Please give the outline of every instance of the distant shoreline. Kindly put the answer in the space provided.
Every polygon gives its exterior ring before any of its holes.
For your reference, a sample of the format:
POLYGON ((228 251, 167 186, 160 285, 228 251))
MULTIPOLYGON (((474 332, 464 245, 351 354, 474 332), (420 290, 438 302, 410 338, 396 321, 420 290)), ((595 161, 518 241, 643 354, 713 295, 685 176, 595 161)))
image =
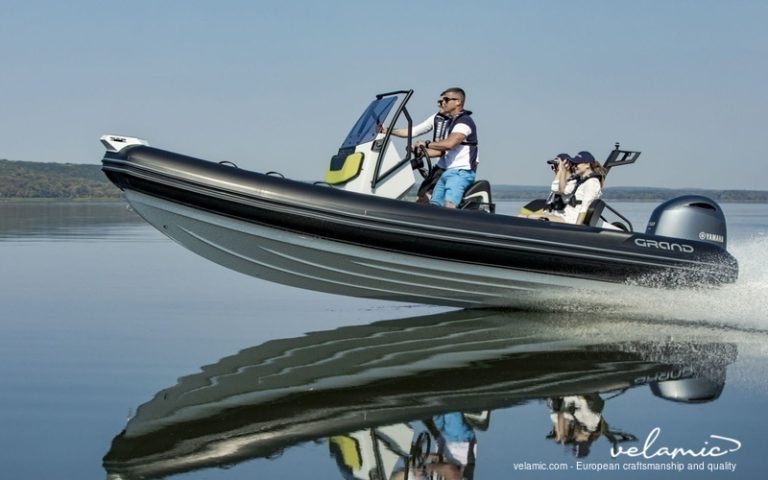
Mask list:
MULTIPOLYGON (((681 195, 690 194, 702 195, 711 198, 719 203, 762 204, 768 204, 768 192, 758 192, 764 194, 761 198, 742 197, 738 195, 740 191, 728 191, 728 198, 721 198, 717 191, 696 190, 686 191, 674 191, 679 192, 667 195, 633 196, 623 191, 622 187, 616 187, 612 189, 608 189, 603 196, 605 200, 615 202, 642 203, 658 203, 681 195)), ((121 202, 125 200, 123 194, 119 191, 113 195, 105 196, 92 196, 74 197, 70 196, 22 197, 7 197, 0 195, 0 204, 18 202, 29 203, 64 202, 97 203, 101 202, 106 203, 121 202)), ((535 192, 534 187, 500 185, 495 187, 492 192, 494 201, 528 201, 538 198, 544 198, 546 192, 535 192), (528 195, 504 192, 503 188, 513 188, 532 189, 533 195, 528 195), (496 189, 501 190, 497 193, 496 189)), ((415 193, 409 197, 415 198, 415 193)))
MULTIPOLYGON (((65 164, 4 160, 0 159, 0 202, 21 200, 28 201, 64 200, 83 201, 116 201, 123 198, 122 192, 110 182, 103 173, 99 164, 65 164)), ((603 198, 610 201, 645 202, 657 202, 688 194, 704 195, 722 203, 768 203, 768 190, 706 189, 682 189, 647 187, 606 187, 603 198)), ((523 186, 499 184, 493 185, 492 192, 494 201, 507 200, 529 200, 546 197, 548 193, 548 186, 523 186)))
MULTIPOLYGON (((768 203, 768 191, 753 190, 711 189, 692 189, 645 187, 606 187, 603 194, 604 199, 610 201, 643 202, 658 202, 668 200, 683 195, 702 195, 721 203, 768 203)), ((549 192, 546 185, 542 187, 498 185, 493 187, 492 193, 494 200, 526 200, 546 197, 549 192)))

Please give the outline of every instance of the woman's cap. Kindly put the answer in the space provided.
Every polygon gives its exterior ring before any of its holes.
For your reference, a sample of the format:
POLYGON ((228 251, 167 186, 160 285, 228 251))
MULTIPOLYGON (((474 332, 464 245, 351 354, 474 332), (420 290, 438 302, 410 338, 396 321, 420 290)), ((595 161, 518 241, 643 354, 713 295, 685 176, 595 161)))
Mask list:
POLYGON ((571 159, 571 162, 575 164, 582 163, 591 163, 589 164, 595 163, 595 159, 590 152, 586 151, 580 151, 576 156, 571 159))
POLYGON ((552 159, 547 161, 548 164, 554 164, 558 161, 556 160, 565 161, 571 161, 572 159, 569 154, 565 153, 561 153, 556 156, 556 157, 552 159))

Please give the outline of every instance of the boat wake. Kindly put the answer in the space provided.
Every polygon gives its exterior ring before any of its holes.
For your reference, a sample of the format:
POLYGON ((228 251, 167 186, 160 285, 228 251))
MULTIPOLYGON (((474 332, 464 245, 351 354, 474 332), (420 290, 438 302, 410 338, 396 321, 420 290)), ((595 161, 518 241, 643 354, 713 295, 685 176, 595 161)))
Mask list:
POLYGON ((645 288, 637 286, 630 286, 602 291, 585 290, 560 292, 553 291, 550 300, 544 303, 521 304, 519 309, 529 311, 573 312, 619 314, 623 318, 636 318, 645 320, 697 322, 727 328, 768 332, 768 304, 764 299, 768 298, 768 235, 758 235, 751 238, 734 242, 728 247, 740 263, 740 276, 737 282, 716 288, 678 289, 645 288))
POLYGON ((768 296, 768 236, 759 236, 730 245, 730 249, 740 262, 740 277, 736 283, 725 285, 718 289, 708 288, 693 290, 660 290, 629 304, 637 311, 647 313, 649 309, 657 316, 664 318, 673 318, 698 321, 768 331, 768 305, 765 301, 768 296))

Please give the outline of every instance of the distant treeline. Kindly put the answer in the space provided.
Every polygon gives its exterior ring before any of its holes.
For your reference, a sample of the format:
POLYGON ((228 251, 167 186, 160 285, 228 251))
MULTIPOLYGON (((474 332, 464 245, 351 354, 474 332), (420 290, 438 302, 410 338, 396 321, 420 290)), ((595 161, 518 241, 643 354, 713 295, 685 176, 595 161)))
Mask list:
MULTIPOLYGON (((71 164, 0 160, 0 198, 61 198, 66 199, 89 198, 119 198, 121 194, 120 190, 109 182, 101 170, 101 166, 93 164, 71 164)), ((768 203, 768 191, 746 190, 724 190, 678 189, 637 187, 606 187, 604 198, 615 201, 659 201, 685 194, 701 194, 722 202, 745 203, 768 203)), ((531 186, 494 185, 492 191, 494 200, 527 200, 546 197, 548 190, 547 185, 531 186)))
POLYGON ((86 198, 118 198, 121 194, 120 190, 110 183, 101 170, 101 165, 49 163, 20 161, 0 160, 0 198, 63 198, 67 199, 86 198))
MULTIPOLYGON (((726 203, 768 203, 768 191, 754 190, 725 190, 703 189, 680 189, 645 187, 606 187, 603 196, 606 200, 619 201, 661 201, 688 194, 704 195, 716 201, 726 203)), ((547 186, 538 187, 522 186, 499 185, 493 187, 492 193, 495 200, 526 200, 534 198, 545 198, 549 192, 547 186)))

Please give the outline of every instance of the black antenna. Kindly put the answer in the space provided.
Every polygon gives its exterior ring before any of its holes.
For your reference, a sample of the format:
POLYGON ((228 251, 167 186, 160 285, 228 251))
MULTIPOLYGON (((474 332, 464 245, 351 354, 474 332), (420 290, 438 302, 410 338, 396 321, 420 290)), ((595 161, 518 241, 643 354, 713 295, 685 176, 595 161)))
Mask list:
POLYGON ((637 151, 621 150, 619 142, 615 142, 615 149, 611 151, 603 166, 607 173, 612 167, 631 164, 635 162, 642 152, 637 151))

